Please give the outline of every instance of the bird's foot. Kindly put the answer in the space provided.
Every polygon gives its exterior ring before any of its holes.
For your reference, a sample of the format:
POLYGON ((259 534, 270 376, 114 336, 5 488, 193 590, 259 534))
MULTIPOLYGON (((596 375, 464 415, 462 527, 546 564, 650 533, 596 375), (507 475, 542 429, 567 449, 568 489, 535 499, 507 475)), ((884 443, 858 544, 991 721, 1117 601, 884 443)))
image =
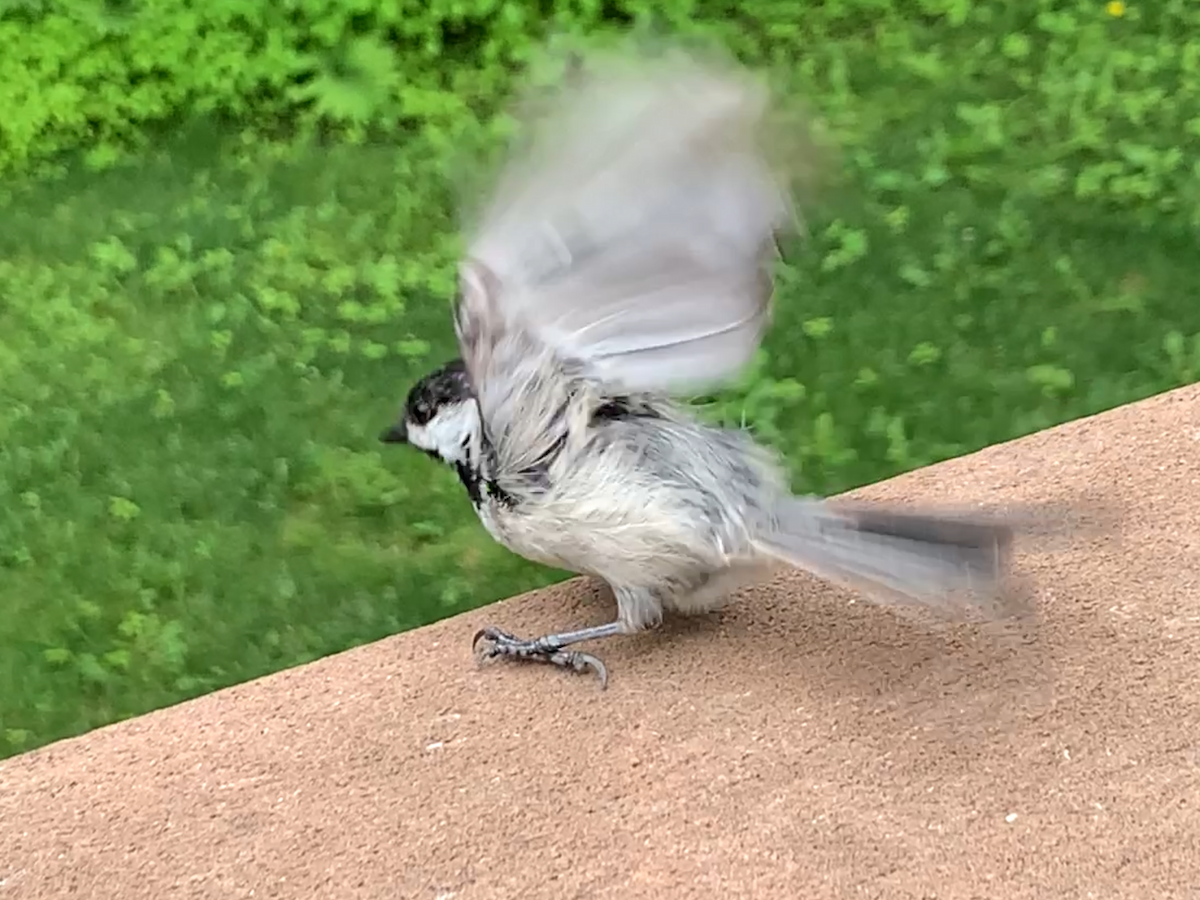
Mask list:
POLYGON ((503 657, 515 660, 546 663, 582 673, 590 669, 598 675, 602 689, 606 687, 608 675, 606 667, 600 659, 591 654, 565 649, 568 643, 575 642, 564 640, 568 635, 549 635, 532 640, 521 639, 496 627, 485 627, 475 634, 472 645, 473 651, 482 639, 491 643, 482 653, 483 659, 503 657))

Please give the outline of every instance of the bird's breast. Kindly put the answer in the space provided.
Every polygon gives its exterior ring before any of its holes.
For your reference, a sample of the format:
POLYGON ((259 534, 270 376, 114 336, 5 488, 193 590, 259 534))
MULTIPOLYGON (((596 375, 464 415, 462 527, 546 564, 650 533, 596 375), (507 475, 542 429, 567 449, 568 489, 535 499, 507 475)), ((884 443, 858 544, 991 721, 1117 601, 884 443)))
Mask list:
POLYGON ((537 517, 520 508, 485 496, 482 502, 476 505, 476 511, 481 522, 492 538, 510 551, 534 562, 553 567, 571 569, 571 561, 563 559, 556 548, 559 536, 553 531, 539 526, 537 517))

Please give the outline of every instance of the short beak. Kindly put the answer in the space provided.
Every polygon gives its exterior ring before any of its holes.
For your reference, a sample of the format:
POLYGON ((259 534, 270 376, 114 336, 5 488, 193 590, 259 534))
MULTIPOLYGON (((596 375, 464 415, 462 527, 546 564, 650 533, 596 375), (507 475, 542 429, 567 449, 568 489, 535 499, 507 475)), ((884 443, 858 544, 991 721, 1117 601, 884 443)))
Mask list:
POLYGON ((380 434, 380 442, 391 444, 407 444, 407 439, 406 426, 402 421, 391 426, 380 434))

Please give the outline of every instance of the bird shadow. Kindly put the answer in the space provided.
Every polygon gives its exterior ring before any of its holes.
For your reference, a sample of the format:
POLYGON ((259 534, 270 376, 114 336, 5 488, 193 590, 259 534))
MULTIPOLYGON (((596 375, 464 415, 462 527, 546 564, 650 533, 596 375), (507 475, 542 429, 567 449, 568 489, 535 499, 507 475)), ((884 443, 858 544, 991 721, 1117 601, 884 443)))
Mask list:
POLYGON ((838 703, 852 702, 864 715, 883 716, 895 727, 916 728, 951 741, 972 740, 1026 726, 1054 707, 1056 662, 1033 587, 1027 582, 1011 585, 1004 618, 969 621, 922 616, 864 602, 845 592, 823 591, 810 602, 776 599, 776 592, 739 591, 722 610, 694 616, 669 616, 660 627, 634 637, 624 653, 623 667, 637 667, 639 657, 646 665, 667 647, 674 648, 672 674, 679 679, 712 679, 711 668, 718 658, 724 689, 762 692, 766 684, 784 706, 788 695, 820 695, 838 703))

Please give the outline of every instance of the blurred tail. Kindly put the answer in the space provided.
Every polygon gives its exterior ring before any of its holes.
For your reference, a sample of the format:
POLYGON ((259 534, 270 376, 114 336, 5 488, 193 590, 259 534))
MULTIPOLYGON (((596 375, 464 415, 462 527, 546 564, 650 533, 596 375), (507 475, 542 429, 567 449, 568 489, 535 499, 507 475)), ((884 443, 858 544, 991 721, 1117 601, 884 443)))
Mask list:
POLYGON ((994 615, 1003 595, 1015 531, 1014 524, 971 516, 835 503, 818 499, 794 497, 782 500, 771 529, 756 540, 758 551, 866 595, 877 604, 919 606, 932 611, 949 612, 967 610, 994 615))

